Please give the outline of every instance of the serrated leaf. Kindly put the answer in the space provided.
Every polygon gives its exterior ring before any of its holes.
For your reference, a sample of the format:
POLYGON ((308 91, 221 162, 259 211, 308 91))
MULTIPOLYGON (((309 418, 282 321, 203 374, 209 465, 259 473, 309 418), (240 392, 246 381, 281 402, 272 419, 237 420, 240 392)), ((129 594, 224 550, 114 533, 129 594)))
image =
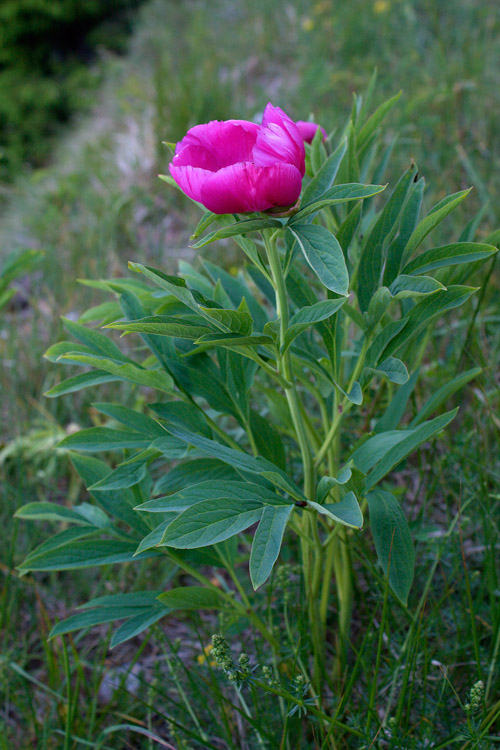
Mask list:
POLYGON ((249 567, 252 584, 254 589, 259 588, 268 578, 279 554, 286 525, 293 509, 293 505, 278 507, 269 506, 264 509, 252 544, 249 567))
POLYGON ((388 575, 391 588, 403 604, 407 605, 408 595, 413 581, 415 556, 411 536, 405 516, 398 502, 390 493, 380 490, 370 492, 367 496, 371 528, 378 557, 386 575, 388 575))
POLYGON ((326 288, 342 296, 348 296, 349 278, 342 249, 333 234, 320 225, 295 224, 288 229, 296 239, 308 263, 326 288))

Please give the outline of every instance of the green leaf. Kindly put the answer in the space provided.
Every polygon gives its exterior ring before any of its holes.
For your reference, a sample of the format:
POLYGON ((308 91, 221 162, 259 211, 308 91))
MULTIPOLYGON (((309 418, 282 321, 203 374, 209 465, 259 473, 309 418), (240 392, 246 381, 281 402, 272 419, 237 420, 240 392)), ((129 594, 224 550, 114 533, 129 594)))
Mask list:
POLYGON ((183 391, 193 397, 198 396, 204 398, 212 408, 219 412, 233 415, 236 419, 240 418, 239 409, 226 384, 220 376, 220 372, 211 361, 206 363, 208 367, 204 369, 201 362, 197 357, 193 357, 188 364, 168 359, 168 366, 173 376, 180 384, 183 391))
POLYGON ((259 414, 254 410, 250 410, 250 428, 253 434, 257 448, 260 454, 266 456, 270 461, 281 469, 286 471, 286 456, 284 444, 278 429, 273 425, 268 416, 264 417, 259 414))
POLYGON ((384 353, 385 350, 391 340, 404 328, 408 321, 408 318, 402 318, 398 320, 389 322, 376 336, 373 341, 368 350, 366 358, 366 365, 370 367, 374 367, 384 353))
POLYGON ((478 261, 488 257, 498 252, 498 249, 492 245, 468 242, 459 242, 443 246, 433 248, 419 255, 405 266, 403 273, 411 275, 416 273, 421 274, 444 267, 478 261))
POLYGON ((351 209, 337 231, 336 236, 343 250, 345 257, 346 257, 353 238, 360 221, 363 210, 363 205, 360 201, 351 209))
POLYGON ((201 336, 195 343, 197 345, 216 346, 220 346, 229 348, 233 348, 264 345, 269 347, 273 347, 273 339, 268 335, 256 333, 249 335, 240 335, 232 333, 220 333, 216 334, 209 334, 201 336))
POLYGON ((333 234, 323 227, 318 225, 298 224, 288 228, 297 241, 308 263, 326 288, 342 296, 348 296, 349 278, 342 249, 333 234))
POLYGON ((401 299, 428 295, 440 290, 445 290, 443 284, 432 277, 424 276, 412 276, 403 274, 396 278, 389 287, 389 291, 392 296, 397 299, 401 299))
POLYGON ((422 177, 418 182, 412 184, 409 194, 400 216, 399 231, 397 235, 390 244, 387 250, 387 256, 384 273, 383 283, 388 287, 399 274, 404 250, 412 233, 417 225, 422 204, 425 185, 425 181, 422 177))
POLYGON ((204 453, 229 464, 239 471, 254 473, 263 476, 281 488, 292 493, 292 495, 303 497, 301 491, 289 477, 276 466, 262 457, 253 457, 243 451, 235 450, 215 441, 179 428, 168 427, 172 434, 197 448, 204 453))
POLYGON ((111 639, 110 646, 111 649, 138 635, 171 611, 165 607, 155 608, 151 607, 146 610, 138 610, 138 613, 124 622, 114 633, 111 639))
POLYGON ((163 521, 140 541, 135 552, 136 556, 147 550, 157 547, 161 542, 165 532, 168 526, 176 516, 176 514, 172 512, 167 519, 163 521))
POLYGON ((170 609, 194 611, 213 609, 223 609, 225 604, 224 599, 220 593, 213 589, 210 589, 199 586, 186 586, 172 589, 158 596, 158 601, 170 609))
POLYGON ((147 448, 151 442, 151 438, 141 433, 133 432, 129 430, 125 431, 102 427, 94 427, 81 430, 80 431, 69 435, 59 443, 59 447, 68 449, 92 452, 109 451, 128 448, 138 449, 143 448, 147 448))
POLYGON ((175 337, 176 338, 195 339, 204 334, 213 331, 208 325, 198 325, 173 317, 162 315, 158 315, 128 322, 119 322, 110 324, 106 327, 122 330, 126 332, 141 332, 156 335, 175 337))
POLYGON ((469 193, 471 188, 467 190, 461 191, 447 197, 434 206, 424 219, 419 223, 413 232, 405 248, 402 262, 403 268, 408 260, 427 235, 464 200, 469 193))
POLYGON ((155 484, 153 494, 172 493, 179 491, 186 487, 190 487, 205 481, 208 475, 211 479, 223 482, 230 480, 237 481, 242 479, 234 469, 223 462, 212 458, 201 458, 192 460, 176 466, 172 468, 159 478, 155 484))
POLYGON ((284 531, 290 515, 293 509, 293 505, 279 507, 273 506, 265 507, 252 544, 249 567, 252 584, 255 590, 266 582, 278 557, 282 542, 284 531))
POLYGON ((129 262, 129 268, 142 274, 152 281, 159 287, 172 295, 187 307, 196 313, 204 316, 198 304, 198 298, 201 302, 202 296, 188 288, 186 283, 183 279, 165 274, 161 271, 138 263, 129 262))
POLYGON ((384 413, 374 426, 374 433, 382 433, 394 430, 398 427, 405 413, 408 401, 415 387, 419 373, 418 368, 410 377, 408 381, 397 390, 384 413))
POLYGON ((211 545, 229 538, 243 531, 260 519, 264 507, 261 502, 248 500, 242 501, 227 497, 220 497, 215 504, 213 500, 204 500, 182 512, 166 529, 161 545, 179 548, 195 548, 211 545))
POLYGON ((376 490, 367 495, 371 527, 378 558, 388 578, 391 588, 401 602, 406 606, 410 589, 413 581, 415 556, 411 536, 405 516, 399 504, 391 493, 380 490, 376 490))
POLYGON ((121 318, 121 309, 118 302, 114 301, 110 301, 91 307, 79 316, 79 323, 96 322, 100 322, 102 326, 121 318))
MULTIPOLYGON (((451 422, 458 412, 458 406, 457 408, 438 417, 422 424, 414 429, 401 432, 408 432, 409 434, 405 436, 394 445, 394 447, 385 454, 368 475, 366 479, 366 491, 372 489, 390 470, 404 459, 418 447, 442 430, 451 422)), ((357 463, 358 468, 363 468, 357 463)))
POLYGON ((301 198, 302 205, 306 205, 316 199, 329 189, 333 183, 337 174, 338 169, 347 149, 347 140, 345 138, 335 150, 325 161, 320 169, 315 175, 303 191, 301 198))
POLYGON ((288 220, 287 225, 291 229, 308 217, 327 207, 355 200, 360 200, 371 197, 385 190, 386 185, 366 185, 359 183, 349 183, 335 186, 334 186, 312 201, 302 206, 301 209, 288 220))
POLYGON ((116 360, 118 362, 129 363, 133 364, 132 360, 122 353, 115 343, 106 336, 99 332, 63 317, 62 319, 65 328, 79 341, 98 355, 106 359, 116 360))
MULTIPOLYGON (((28 571, 68 570, 127 562, 132 562, 140 558, 134 557, 136 546, 134 542, 128 542, 113 540, 95 539, 97 540, 79 540, 55 549, 44 551, 35 555, 32 555, 19 566, 19 570, 28 571)), ((146 553, 146 557, 156 556, 162 553, 154 551, 146 553)))
POLYGON ((201 408, 192 403, 180 401, 171 401, 164 403, 155 403, 149 404, 149 407, 157 414, 159 418, 169 421, 178 426, 203 434, 207 437, 212 437, 212 433, 210 428, 207 423, 205 414, 201 408))
POLYGON ((57 636, 98 625, 107 623, 126 618, 137 614, 138 609, 125 606, 120 607, 110 607, 88 610, 75 614, 56 624, 52 629, 49 635, 49 640, 57 636))
POLYGON ((418 302, 407 314, 407 323, 400 333, 395 336, 388 344, 384 353, 389 356, 395 353, 401 346, 406 345, 415 337, 424 326, 428 326, 432 320, 446 311, 462 305, 475 292, 477 288, 456 285, 452 285, 445 290, 439 290, 418 302))
POLYGON ((308 506, 312 507, 319 513, 328 517, 341 524, 351 528, 361 529, 363 525, 363 515, 355 494, 351 491, 346 494, 341 501, 332 504, 324 505, 311 501, 308 502, 308 506))
POLYGON ((391 382, 401 385, 405 383, 409 380, 409 376, 408 371, 404 363, 398 359, 393 357, 389 357, 380 363, 374 368, 366 367, 364 371, 370 371, 376 374, 381 374, 387 378, 391 382))
POLYGON ((329 318, 337 312, 345 302, 346 298, 330 299, 324 300, 310 306, 304 307, 300 310, 290 319, 289 326, 286 332, 283 352, 288 348, 294 339, 310 326, 329 318))
MULTIPOLYGON (((82 525, 97 526, 88 517, 86 514, 79 511, 78 506, 72 508, 60 505, 50 502, 32 502, 23 506, 16 511, 15 517, 30 520, 64 521, 82 525)), ((106 516, 104 516, 104 525, 109 522, 106 516)), ((94 510, 99 511, 96 507, 94 510)), ((103 527, 101 522, 100 527, 103 527)))
POLYGON ((483 368, 477 367, 462 373, 440 387, 427 401, 417 414, 410 424, 410 428, 416 426, 428 417, 454 394, 469 382, 479 376, 483 368))
POLYGON ((119 466, 109 474, 88 488, 92 492, 100 490, 117 490, 131 487, 139 483, 145 478, 147 470, 147 465, 145 461, 138 461, 134 463, 125 463, 119 466))
POLYGON ((92 405, 98 411, 130 428, 136 432, 140 432, 152 439, 166 435, 164 428, 154 419, 142 413, 136 409, 132 409, 119 404, 107 402, 97 402, 92 405))
POLYGON ((316 502, 322 504, 333 487, 347 483, 351 477, 352 473, 350 466, 344 466, 339 472, 338 477, 330 477, 328 476, 322 477, 318 484, 316 494, 316 502))
POLYGON ((399 93, 382 103, 363 126, 357 135, 357 144, 358 150, 362 151, 365 146, 373 135, 388 113, 399 99, 402 93, 401 90, 399 93))
MULTIPOLYGON (((246 336, 250 335, 253 329, 253 320, 251 316, 248 312, 243 312, 236 310, 228 309, 206 308, 201 308, 207 316, 219 323, 231 332, 246 336)), ((204 331, 201 335, 208 332, 204 331)))
POLYGON ((270 505, 286 505, 290 503, 277 495, 271 490, 264 486, 248 482, 227 479, 222 482, 217 479, 209 479, 188 487, 183 488, 170 495, 153 499, 136 507, 136 510, 151 512, 180 512, 204 500, 216 501, 222 496, 245 502, 249 500, 270 505))
POLYGON ((380 285, 386 254, 386 248, 389 241, 396 231, 397 223, 416 173, 416 166, 412 163, 400 179, 365 241, 359 261, 358 272, 358 298, 361 311, 365 312, 373 295, 380 285))
POLYGON ((70 393, 79 391, 85 388, 105 383, 114 382, 121 379, 119 377, 99 370, 94 370, 90 372, 85 372, 66 379, 62 381, 44 393, 44 397, 53 398, 70 393))
POLYGON ((260 231, 267 228, 273 228, 277 229, 282 227, 282 222, 275 219, 245 219, 210 233, 191 246, 192 248, 197 249, 217 240, 231 237, 254 231, 260 231))
POLYGON ((63 355, 62 359, 71 359, 72 362, 76 362, 88 365, 105 371, 121 380, 130 382, 170 393, 173 389, 173 379, 165 372, 154 370, 149 370, 140 368, 134 364, 119 364, 111 360, 96 356, 76 355, 69 354, 63 355))

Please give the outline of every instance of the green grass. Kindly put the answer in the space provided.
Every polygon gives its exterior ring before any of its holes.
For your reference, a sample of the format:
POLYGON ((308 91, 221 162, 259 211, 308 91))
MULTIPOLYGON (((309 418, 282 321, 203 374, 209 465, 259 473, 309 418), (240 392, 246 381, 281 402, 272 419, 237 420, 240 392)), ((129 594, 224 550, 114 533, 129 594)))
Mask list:
MULTIPOLYGON (((378 101, 403 88, 403 97, 391 116, 391 131, 401 133, 395 146, 392 180, 413 156, 432 187, 424 202, 429 206, 443 195, 475 184, 473 194, 455 214, 460 227, 489 199, 479 229, 481 238, 498 225, 499 96, 500 17, 494 0, 368 2, 273 3, 269 0, 183 4, 157 0, 141 10, 128 57, 111 65, 95 113, 69 132, 54 153, 53 164, 4 189, 0 252, 32 246, 46 251, 41 268, 30 277, 27 308, 3 310, 0 337, 3 441, 7 449, 2 466, 0 629, 2 633, 0 748, 152 748, 160 746, 146 731, 179 748, 261 748, 253 723, 270 735, 269 748, 488 748, 496 745, 487 735, 500 735, 500 613, 499 582, 500 508, 498 443, 500 402, 497 375, 500 347, 497 270, 486 280, 487 267, 471 283, 486 284, 485 293, 437 331, 424 365, 429 392, 460 370, 480 363, 485 372, 462 392, 460 419, 442 436, 396 475, 417 541, 417 571, 408 612, 387 595, 367 537, 357 547, 357 607, 349 668, 332 704, 347 708, 341 720, 362 736, 335 728, 331 738, 306 739, 303 717, 284 718, 289 706, 262 688, 243 686, 244 708, 233 685, 207 660, 196 661, 214 632, 225 632, 236 656, 244 649, 262 683, 269 656, 245 623, 221 624, 205 616, 158 625, 151 635, 108 652, 106 626, 71 639, 46 641, 50 626, 90 596, 146 585, 162 572, 107 569, 95 576, 68 574, 19 578, 14 568, 48 531, 11 518, 17 506, 35 500, 85 496, 64 455, 53 452, 54 443, 72 423, 91 424, 90 396, 49 401, 40 395, 60 378, 59 368, 42 360, 43 350, 60 336, 59 315, 76 314, 101 298, 74 279, 125 275, 127 260, 146 260, 173 272, 178 255, 189 257, 188 238, 196 219, 184 199, 156 180, 156 173, 167 171, 168 155, 159 142, 178 140, 189 126, 212 118, 253 117, 269 99, 302 120, 311 112, 327 129, 340 128, 350 108, 352 91, 364 89, 376 65, 379 74, 378 101), (487 687, 486 703, 472 719, 464 711, 468 690, 481 678, 487 687), (97 690, 113 677, 118 689, 97 690)), ((283 591, 274 583, 252 600, 283 634, 283 648, 306 658, 308 634, 296 608, 299 583, 293 575, 287 617, 292 631, 286 635, 283 591)), ((232 264, 236 250, 228 246, 221 251, 232 264)), ((413 397, 420 406, 427 396, 423 390, 413 397)), ((247 586, 245 565, 239 578, 247 586)), ((454 233, 448 218, 447 237, 454 233)))

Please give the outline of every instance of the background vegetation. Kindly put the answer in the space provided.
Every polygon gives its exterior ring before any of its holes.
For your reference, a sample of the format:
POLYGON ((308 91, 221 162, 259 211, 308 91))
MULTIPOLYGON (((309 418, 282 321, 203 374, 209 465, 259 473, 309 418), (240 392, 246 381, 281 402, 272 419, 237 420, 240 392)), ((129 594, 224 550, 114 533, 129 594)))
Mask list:
MULTIPOLYGON (((90 304, 103 302, 96 291, 74 280, 125 275, 129 258, 174 270, 178 257, 189 258, 188 239, 195 220, 184 200, 156 179, 169 162, 161 140, 176 141, 192 124, 214 118, 254 117, 270 99, 299 120, 313 114, 328 130, 341 127, 350 109, 353 90, 362 91, 377 66, 379 101, 403 88, 403 97, 391 116, 388 140, 396 133, 390 182, 414 156, 428 183, 424 201, 427 208, 445 194, 473 185, 475 190, 444 228, 447 238, 478 215, 478 240, 499 226, 499 112, 500 13, 495 0, 442 3, 435 0, 353 0, 349 3, 263 0, 152 1, 136 11, 127 54, 98 64, 92 112, 78 118, 56 143, 49 138, 63 100, 65 116, 80 107, 82 87, 73 60, 74 47, 87 50, 89 26, 115 3, 40 3, 52 23, 68 22, 80 30, 77 42, 57 57, 51 35, 36 34, 42 43, 36 55, 26 33, 9 36, 1 23, 0 120, 13 123, 12 156, 4 157, 0 255, 29 248, 37 250, 30 273, 15 281, 17 292, 1 311, 2 466, 0 626, 2 630, 0 748, 155 747, 155 740, 135 731, 151 732, 177 747, 256 748, 255 736, 238 711, 235 691, 216 671, 203 650, 220 625, 210 620, 166 621, 151 636, 108 652, 105 627, 64 643, 45 640, 51 625, 88 597, 135 588, 154 588, 157 572, 148 567, 117 572, 111 566, 94 577, 78 574, 19 578, 15 567, 39 540, 40 528, 12 520, 15 509, 30 500, 75 498, 83 491, 57 442, 77 424, 90 425, 99 418, 85 396, 48 401, 41 395, 61 377, 60 369, 42 361, 43 351, 60 336, 59 315, 75 317, 90 304), (22 90, 18 78, 29 67, 28 106, 2 118, 22 90), (205 745, 191 736, 207 725, 212 729, 205 745), (43 81, 33 76, 35 63, 43 81)), ((410 629, 389 607, 382 622, 383 585, 361 594, 355 676, 343 689, 352 727, 364 720, 374 675, 380 711, 390 706, 399 729, 373 739, 372 747, 445 747, 446 737, 462 737, 457 747, 491 747, 486 734, 498 734, 500 626, 498 551, 500 539, 498 430, 500 341, 497 270, 491 265, 470 280, 482 289, 460 314, 437 331, 426 369, 429 385, 436 389, 460 369, 479 364, 484 372, 462 392, 460 420, 399 473, 419 542, 417 575, 409 610, 421 614, 410 629), (470 687, 481 677, 488 688, 487 704, 472 721, 464 709, 470 687)), ((250 633, 233 626, 228 636, 260 666, 265 658, 250 633)), ((265 723, 271 721, 276 708, 269 696, 253 695, 250 710, 265 723)), ((275 580, 266 600, 295 598, 293 570, 289 588, 275 580)), ((27 9, 32 20, 34 2, 3 3, 0 16, 27 9)), ((230 269, 236 250, 229 244, 217 249, 230 269)), ((357 563, 370 567, 370 550, 357 563)), ((141 394, 126 392, 123 398, 141 399, 141 394)), ((297 716, 292 731, 301 739, 297 716)))

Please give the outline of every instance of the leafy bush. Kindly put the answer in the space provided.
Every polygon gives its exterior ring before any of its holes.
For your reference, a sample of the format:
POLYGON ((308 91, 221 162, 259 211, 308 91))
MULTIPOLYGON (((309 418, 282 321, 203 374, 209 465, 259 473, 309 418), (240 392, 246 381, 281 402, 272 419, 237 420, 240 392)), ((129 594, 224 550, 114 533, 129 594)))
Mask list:
MULTIPOLYGON (((466 284, 474 265, 498 252, 495 246, 474 242, 475 221, 451 244, 424 249, 427 236, 467 197, 467 190, 445 197, 421 217, 424 183, 412 161, 390 193, 380 184, 389 153, 377 133, 395 98, 369 115, 370 91, 365 102, 359 97, 337 145, 327 151, 318 131, 307 153, 308 176, 299 205, 284 215, 220 216, 206 211, 195 231, 195 249, 233 237, 249 262, 234 276, 204 258, 196 268, 182 261, 178 278, 136 262, 130 266, 141 278, 86 282, 115 298, 86 313, 84 318, 139 337, 134 349, 118 346, 112 338, 80 322, 64 321, 72 340, 56 343, 46 354, 50 360, 86 368, 53 387, 47 395, 53 398, 116 380, 145 388, 146 409, 123 403, 95 403, 100 422, 62 440, 89 492, 93 502, 67 506, 47 502, 26 504, 17 514, 20 518, 63 522, 70 525, 33 550, 20 567, 22 571, 66 570, 149 560, 158 572, 155 589, 104 595, 85 604, 83 610, 53 627, 52 637, 101 623, 124 620, 113 634, 112 645, 123 643, 174 611, 216 610, 233 617, 260 634, 279 673, 297 674, 292 691, 276 678, 267 687, 291 708, 282 721, 297 712, 310 713, 325 731, 372 740, 376 691, 370 692, 366 734, 344 723, 339 711, 330 712, 330 689, 337 689, 348 660, 359 532, 368 518, 387 603, 391 587, 394 607, 406 616, 414 565, 413 543, 404 511, 404 494, 395 492, 391 472, 450 423, 457 409, 441 413, 446 401, 481 371, 477 367, 448 380, 424 404, 411 404, 430 334, 442 316, 466 303, 477 288, 466 284), (309 625, 292 653, 276 634, 288 626, 277 611, 264 611, 246 585, 240 561, 248 562, 254 590, 270 578, 283 541, 286 559, 300 562, 302 574, 299 605, 309 625), (174 569, 183 573, 196 583, 167 589, 174 569), (223 585, 206 574, 207 565, 224 571, 223 585), (109 454, 106 462, 92 455, 109 454)), ((217 657, 224 671, 240 686, 265 688, 244 663, 234 665, 222 640, 216 638, 217 657)))

